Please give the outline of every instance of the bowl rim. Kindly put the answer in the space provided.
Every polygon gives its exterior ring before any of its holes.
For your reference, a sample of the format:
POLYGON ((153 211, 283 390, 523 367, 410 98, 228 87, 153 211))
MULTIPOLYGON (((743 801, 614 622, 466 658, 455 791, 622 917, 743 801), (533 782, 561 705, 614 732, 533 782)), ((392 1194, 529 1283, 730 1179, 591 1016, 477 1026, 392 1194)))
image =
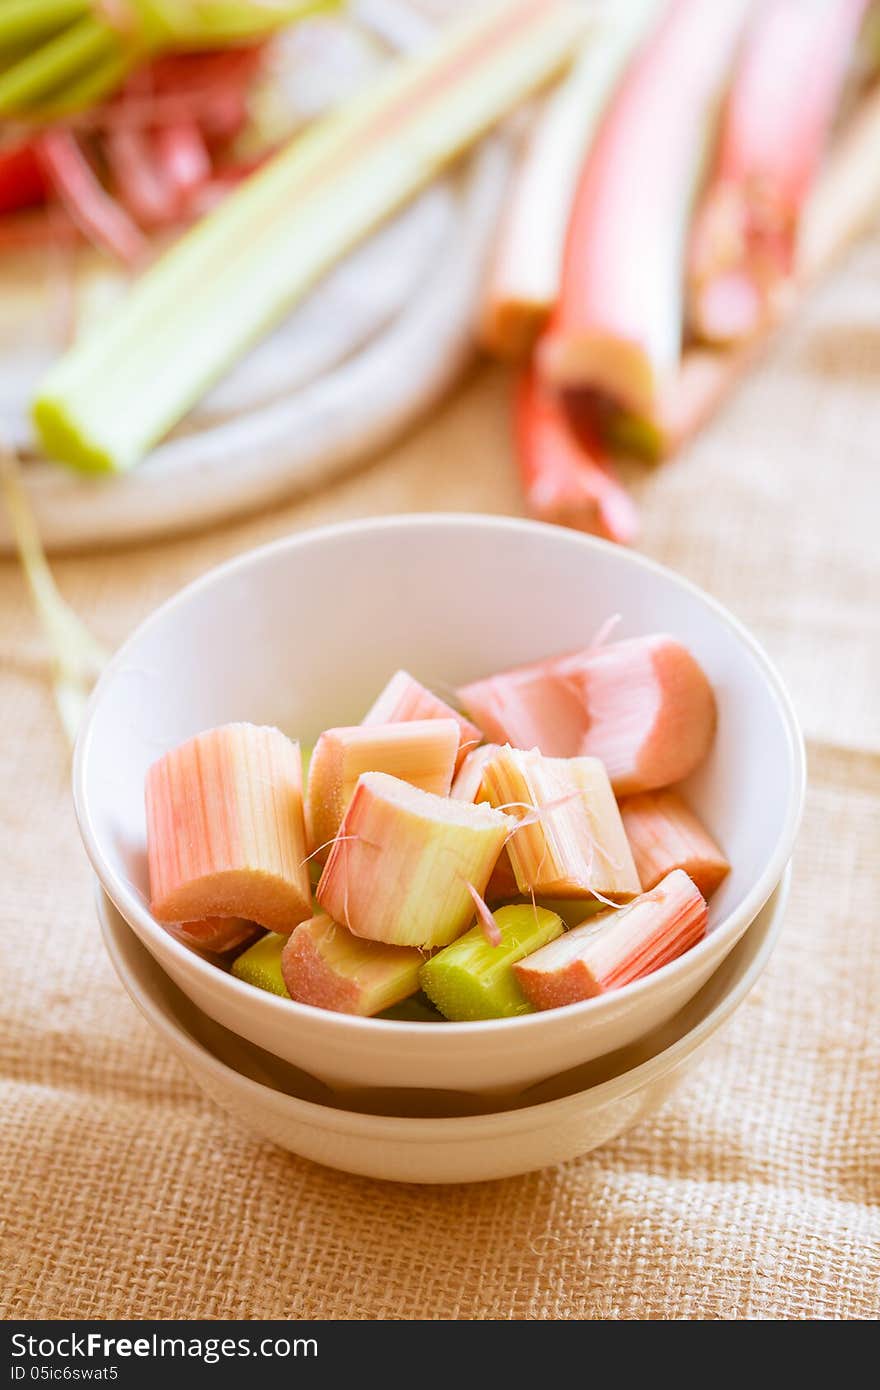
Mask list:
POLYGON ((103 671, 87 703, 74 749, 72 776, 74 808, 82 840, 95 873, 114 905, 142 939, 151 939, 214 986, 275 1015, 278 1024, 295 1014, 324 1029, 377 1037, 381 1029, 401 1043, 424 1040, 423 1024, 335 1013, 264 991, 257 1005, 253 988, 181 943, 154 919, 131 885, 117 873, 105 855, 91 815, 87 790, 89 753, 104 694, 128 659, 129 649, 153 628, 161 625, 177 606, 187 603, 208 588, 281 553, 345 539, 352 534, 446 527, 542 536, 587 551, 609 552, 648 575, 660 575, 694 597, 729 629, 753 659, 770 690, 782 719, 792 771, 788 788, 782 831, 765 869, 738 906, 686 954, 617 991, 550 1010, 504 1019, 444 1023, 444 1037, 488 1036, 492 1032, 517 1030, 523 1036, 557 1025, 564 1017, 594 1015, 625 997, 630 1003, 676 976, 702 955, 709 944, 737 937, 765 905, 791 857, 802 817, 806 783, 806 757, 803 736, 789 695, 775 665, 745 626, 717 600, 681 574, 642 554, 590 535, 542 522, 487 513, 394 513, 308 528, 245 551, 212 568, 168 597, 129 634, 103 671))
MULTIPOLYGON (((413 1144, 429 1142, 451 1143, 520 1132, 525 1128, 554 1123, 589 1096, 596 1109, 629 1096, 674 1070, 718 1031, 742 1003, 763 972, 779 940, 790 894, 792 866, 789 862, 765 907, 770 913, 763 940, 741 978, 694 1027, 664 1049, 638 1065, 596 1085, 554 1099, 512 1109, 465 1116, 425 1117, 384 1115, 344 1110, 295 1096, 245 1076, 199 1041, 132 978, 105 914, 106 907, 115 908, 99 882, 95 884, 96 906, 104 945, 122 985, 143 1017, 177 1050, 198 1055, 197 1067, 210 1070, 220 1084, 227 1085, 230 1076, 234 1085, 259 1100, 266 1091, 280 1104, 297 1112, 300 1119, 322 1129, 413 1144)), ((126 931, 132 932, 142 950, 147 949, 117 909, 126 931)), ((184 994, 172 980, 171 987, 184 994)), ((151 957, 160 972, 162 966, 151 957)))

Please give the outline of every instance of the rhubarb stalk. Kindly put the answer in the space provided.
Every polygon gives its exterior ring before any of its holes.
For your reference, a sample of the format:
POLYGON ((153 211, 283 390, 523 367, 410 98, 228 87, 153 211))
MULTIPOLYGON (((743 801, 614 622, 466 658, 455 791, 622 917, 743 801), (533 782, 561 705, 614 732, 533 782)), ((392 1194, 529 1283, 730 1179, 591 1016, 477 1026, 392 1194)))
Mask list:
POLYGON ((623 824, 643 889, 651 889, 674 868, 684 870, 707 900, 712 895, 731 868, 722 852, 691 809, 677 792, 667 789, 624 798, 620 806, 623 824))
POLYGON ((525 996, 538 1010, 563 1006, 608 992, 649 974, 686 952, 705 935, 708 913, 706 902, 685 873, 676 869, 658 885, 622 909, 606 913, 569 932, 514 966, 514 971, 525 996))
POLYGON ((364 772, 384 772, 440 796, 448 796, 459 747, 459 723, 452 718, 419 720, 383 725, 363 725, 326 730, 320 737, 310 760, 306 800, 306 821, 310 850, 319 858, 324 859, 330 843, 337 833, 360 776, 364 772))
POLYGON ((448 30, 426 51, 392 65, 388 74, 297 139, 244 183, 142 277, 113 316, 50 370, 33 408, 39 436, 48 455, 84 470, 111 471, 131 467, 248 348, 265 335, 326 271, 521 100, 564 65, 583 31, 583 14, 570 0, 516 0, 487 7, 448 30))
POLYGON ((490 945, 478 925, 422 965, 419 978, 423 989, 445 1018, 454 1021, 471 1021, 518 1016, 533 1011, 513 973, 514 964, 562 935, 563 924, 557 913, 525 904, 503 907, 493 914, 499 937, 498 945, 490 945))
POLYGON ((565 757, 588 755, 602 760, 617 795, 648 790, 682 780, 699 765, 708 752, 715 729, 716 709, 711 685, 695 657, 680 643, 662 633, 594 647, 489 677, 458 690, 460 701, 493 739, 520 748, 538 747, 544 754, 565 757))
POLYGON ((288 938, 273 932, 269 932, 237 957, 232 966, 231 973, 237 978, 265 991, 289 998, 282 972, 281 960, 284 944, 288 938))
POLYGON ((281 966, 284 982, 292 1000, 333 1011, 366 1016, 377 1014, 414 994, 419 988, 419 972, 425 958, 418 949, 363 940, 325 915, 318 915, 297 927, 283 947, 281 966))
POLYGON ((850 67, 869 0, 766 0, 756 9, 726 103, 711 181, 697 216, 690 253, 690 323, 699 336, 710 343, 735 343, 754 335, 766 321, 778 317, 781 296, 790 293, 802 214, 818 175, 850 67))
POLYGON ((649 418, 656 413, 663 391, 678 367, 682 347, 684 262, 690 213, 719 100, 746 14, 747 0, 675 0, 660 26, 631 66, 598 133, 577 192, 566 249, 559 302, 548 332, 539 346, 539 369, 558 386, 586 388, 649 418))
POLYGON ((218 916, 239 916, 284 934, 312 914, 311 897, 305 854, 301 759, 298 746, 276 729, 235 723, 201 734, 162 757, 149 770, 146 783, 147 841, 152 911, 157 920, 174 923, 218 916))
POLYGON ((525 499, 530 513, 536 518, 599 535, 622 544, 631 544, 638 532, 638 519, 634 504, 616 476, 598 436, 588 446, 583 437, 575 433, 560 396, 531 369, 525 370, 517 391, 515 407, 516 450, 525 499))
POLYGON ((558 298, 566 233, 577 183, 586 154, 623 69, 661 9, 662 0, 628 0, 625 6, 608 7, 596 16, 577 63, 546 101, 534 124, 515 173, 492 258, 482 311, 481 340, 497 356, 520 359, 527 355, 558 298))
POLYGON ((386 725, 399 722, 433 720, 455 720, 459 728, 459 746, 456 763, 457 772, 467 754, 482 742, 482 732, 476 725, 433 693, 404 670, 399 670, 389 681, 361 721, 364 726, 386 725))
POLYGON ((475 909, 471 891, 482 895, 507 836, 517 823, 512 818, 488 807, 427 793, 384 773, 365 773, 360 778, 329 855, 315 895, 319 903, 334 921, 342 923, 358 936, 394 944, 429 948, 449 944, 473 922, 475 909))
POLYGON ((506 747, 487 764, 484 776, 492 804, 500 809, 509 809, 521 822, 506 846, 519 890, 529 895, 569 899, 579 897, 626 901, 640 892, 640 884, 614 795, 603 765, 595 758, 551 759, 536 750, 524 751, 506 747))

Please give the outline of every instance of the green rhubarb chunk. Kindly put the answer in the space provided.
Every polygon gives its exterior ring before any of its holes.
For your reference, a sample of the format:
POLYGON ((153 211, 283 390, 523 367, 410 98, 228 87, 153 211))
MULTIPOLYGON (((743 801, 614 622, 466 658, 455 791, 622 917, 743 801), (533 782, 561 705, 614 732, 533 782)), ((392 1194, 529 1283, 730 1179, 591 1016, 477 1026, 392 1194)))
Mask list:
POLYGON ((536 900, 539 907, 546 907, 560 916, 566 928, 578 926, 591 916, 608 909, 609 904, 598 899, 591 900, 579 899, 561 899, 543 900, 539 895, 536 900))
POLYGON ((432 1023, 444 1023, 443 1017, 423 992, 419 992, 391 1006, 375 1016, 381 1019, 405 1022, 432 1023))
POLYGON ((565 928, 558 913, 528 904, 504 906, 492 915, 503 939, 494 947, 487 939, 481 926, 477 925, 429 960, 420 970, 420 982, 425 993, 449 1021, 472 1021, 519 1016, 534 1011, 521 991, 512 969, 514 964, 560 936, 565 928))
POLYGON ((274 932, 269 932, 236 958, 232 966, 232 975, 260 989, 288 998, 290 997, 283 978, 281 968, 281 956, 287 937, 274 932))

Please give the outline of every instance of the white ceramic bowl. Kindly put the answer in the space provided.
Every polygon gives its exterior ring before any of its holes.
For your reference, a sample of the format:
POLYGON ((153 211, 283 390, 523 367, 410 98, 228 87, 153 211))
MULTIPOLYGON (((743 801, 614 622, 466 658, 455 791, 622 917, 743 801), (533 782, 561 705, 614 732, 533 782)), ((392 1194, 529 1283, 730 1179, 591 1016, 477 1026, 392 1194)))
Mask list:
MULTIPOLYGON (((212 1022, 170 981, 100 890, 98 912, 106 946, 120 979, 139 1010, 213 1100, 243 1125, 301 1156, 349 1172, 396 1181, 433 1183, 489 1180, 526 1172, 583 1155, 637 1124, 661 1106, 708 1043, 744 999, 766 965, 781 929, 791 870, 737 946, 677 1018, 629 1049, 541 1084, 521 1100, 493 1113, 436 1118, 414 1118, 408 1114, 364 1113, 348 1101, 346 1109, 307 1076, 212 1022)), ((407 1090, 386 1098, 404 1107, 423 1094, 407 1090)))
POLYGON ((561 528, 495 517, 436 515, 369 520, 302 533, 246 555, 206 575, 161 607, 122 647, 105 672, 91 700, 75 752, 74 795, 82 837, 102 886, 153 956, 200 1009, 227 1028, 337 1087, 423 1087, 501 1094, 618 1049, 670 1019, 706 982, 767 901, 790 857, 801 813, 805 768, 801 734, 783 686, 762 650, 732 616, 688 582, 634 553, 561 528), (148 911, 143 788, 146 769, 161 754, 202 729, 237 719, 277 725, 309 742, 326 726, 356 722, 392 672, 402 665, 439 691, 496 670, 587 643, 609 614, 621 614, 617 636, 666 631, 686 642, 705 668, 716 690, 720 724, 710 757, 684 790, 726 851, 733 869, 711 903, 708 936, 696 948, 642 981, 594 1000, 513 1020, 431 1026, 357 1018, 323 1011, 252 989, 187 948, 156 923, 148 911))

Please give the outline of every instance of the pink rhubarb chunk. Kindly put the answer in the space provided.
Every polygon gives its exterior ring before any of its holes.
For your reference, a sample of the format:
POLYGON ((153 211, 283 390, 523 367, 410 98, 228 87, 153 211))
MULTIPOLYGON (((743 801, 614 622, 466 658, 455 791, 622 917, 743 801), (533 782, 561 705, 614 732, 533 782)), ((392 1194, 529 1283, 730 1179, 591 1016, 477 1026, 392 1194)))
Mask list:
POLYGON ((483 741, 483 734, 476 725, 429 690, 404 670, 399 670, 390 680, 362 720, 363 725, 387 724, 403 721, 434 719, 455 719, 460 729, 460 743, 456 771, 468 753, 483 741))
POLYGON ((616 795, 652 789, 682 780, 704 759, 711 743, 716 721, 715 699, 708 678, 690 652, 671 637, 661 634, 607 644, 506 672, 462 688, 458 694, 465 709, 481 723, 493 740, 524 749, 537 748, 549 757, 593 756, 603 761, 616 795))
POLYGON ((602 994, 644 977, 683 954, 705 936, 708 913, 707 903, 685 872, 676 869, 652 889, 623 908, 603 914, 570 931, 514 966, 518 982, 528 1000, 538 1009, 556 1008, 602 994))
POLYGON ((171 933, 186 944, 217 954, 224 954, 262 935, 262 930, 255 923, 238 918, 218 918, 214 917, 186 923, 168 924, 171 933))
POLYGON ((651 889, 673 869, 681 869, 691 878, 705 898, 709 898, 729 871, 730 865, 718 846, 680 795, 675 790, 667 789, 624 798, 620 806, 623 823, 643 888, 651 889))
POLYGON ((287 940, 281 955, 281 971, 289 994, 294 1000, 332 1011, 368 1016, 378 1013, 415 993, 419 987, 419 971, 426 958, 418 949, 362 940, 323 913, 299 925, 287 940))
POLYGON ((199 735, 161 758, 148 771, 146 785, 147 843, 152 913, 160 922, 187 923, 208 917, 242 917, 285 935, 313 913, 306 857, 300 748, 278 730, 241 723, 224 726, 199 735))

